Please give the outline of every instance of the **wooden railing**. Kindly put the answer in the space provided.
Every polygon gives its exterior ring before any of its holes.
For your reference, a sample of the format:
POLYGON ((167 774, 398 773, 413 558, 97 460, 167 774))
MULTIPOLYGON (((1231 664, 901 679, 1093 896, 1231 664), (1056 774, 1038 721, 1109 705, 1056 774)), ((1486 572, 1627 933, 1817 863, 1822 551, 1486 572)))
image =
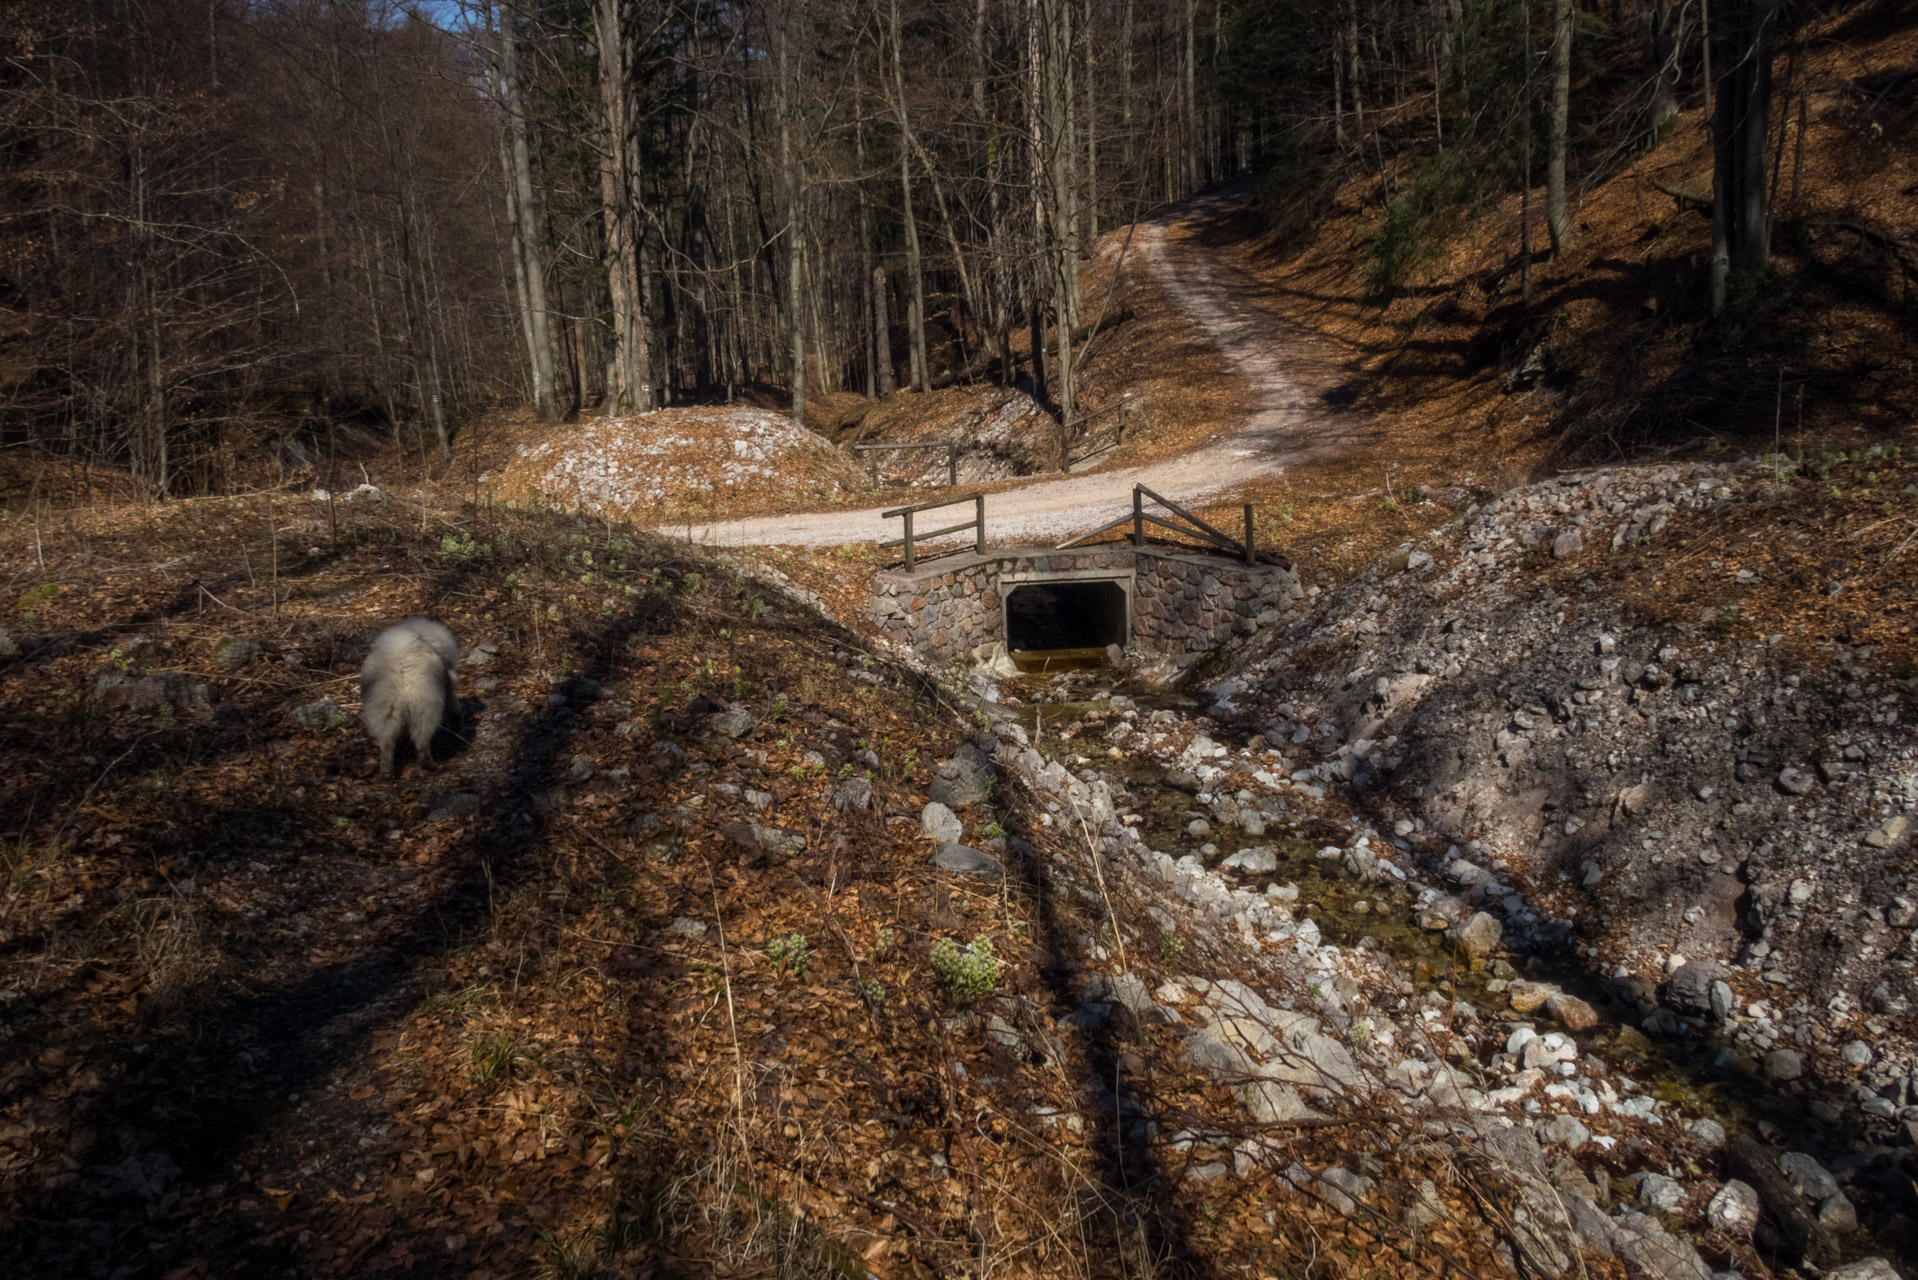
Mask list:
POLYGON ((1077 546, 1121 527, 1131 525, 1131 540, 1135 547, 1143 547, 1146 539, 1145 526, 1151 524, 1202 542, 1213 548, 1243 559, 1247 565, 1259 563, 1259 555, 1254 546, 1254 521, 1252 504, 1244 504, 1244 540, 1236 540, 1180 506, 1142 485, 1134 485, 1132 512, 1094 530, 1059 544, 1059 550, 1077 546), (1177 519, 1169 520, 1147 512, 1144 505, 1148 498, 1177 519))
POLYGON ((864 452, 871 455, 870 463, 873 488, 879 487, 878 456, 879 452, 919 449, 943 449, 947 451, 948 476, 947 487, 957 487, 957 459, 959 448, 958 442, 946 441, 940 442, 858 444, 852 447, 854 452, 864 452))
POLYGON ((985 550, 985 533, 984 494, 968 496, 888 510, 882 513, 883 518, 903 518, 903 537, 880 543, 881 548, 904 546, 904 568, 910 572, 919 558, 932 558, 964 549, 958 546, 923 557, 917 556, 915 548, 918 542, 947 535, 971 528, 975 531, 973 550, 982 555, 985 550), (918 513, 966 503, 976 504, 973 519, 942 528, 928 531, 915 531, 914 518, 918 513))
POLYGON ((1129 395, 1103 409, 1076 417, 1062 431, 1063 436, 1072 436, 1075 430, 1082 432, 1087 424, 1111 415, 1118 415, 1118 427, 1112 438, 1105 443, 1092 447, 1075 457, 1070 455, 1070 447, 1085 447, 1087 442, 1078 438, 1065 446, 1067 453, 1061 464, 1060 471, 1070 471, 1071 467, 1115 448, 1124 442, 1128 416, 1134 405, 1129 395))

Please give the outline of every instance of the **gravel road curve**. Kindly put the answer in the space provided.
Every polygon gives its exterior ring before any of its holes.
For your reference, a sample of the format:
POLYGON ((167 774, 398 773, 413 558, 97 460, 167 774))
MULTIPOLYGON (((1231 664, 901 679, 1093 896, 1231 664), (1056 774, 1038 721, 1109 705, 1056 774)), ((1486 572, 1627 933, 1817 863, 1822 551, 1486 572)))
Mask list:
MULTIPOLYGON (((1319 404, 1288 377, 1282 367, 1282 332, 1276 322, 1240 296, 1244 285, 1205 249, 1190 242, 1167 242, 1168 222, 1224 204, 1221 197, 1194 201, 1166 220, 1141 224, 1137 238, 1141 259, 1195 326, 1224 353, 1235 374, 1248 382, 1258 404, 1238 432, 1180 457, 1148 464, 1036 479, 1018 489, 990 494, 985 504, 989 540, 998 545, 1045 545, 1094 528, 1130 510, 1132 486, 1140 483, 1182 504, 1216 498, 1248 480, 1282 473, 1287 464, 1338 445, 1340 433, 1319 404)), ((900 521, 882 519, 880 508, 748 519, 660 531, 712 546, 788 545, 826 546, 898 537, 900 521)), ((956 523, 965 513, 959 508, 930 517, 941 524, 956 523)))

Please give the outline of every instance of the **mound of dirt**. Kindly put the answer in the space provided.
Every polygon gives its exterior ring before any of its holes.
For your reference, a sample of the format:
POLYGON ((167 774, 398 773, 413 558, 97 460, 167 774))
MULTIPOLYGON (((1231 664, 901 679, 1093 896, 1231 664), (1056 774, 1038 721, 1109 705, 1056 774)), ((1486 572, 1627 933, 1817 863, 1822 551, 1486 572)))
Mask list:
MULTIPOLYGON (((1600 972, 1621 968, 1655 983, 1687 958, 1724 965, 1735 991, 1809 994, 1817 1003, 1805 1034, 1836 1046, 1863 1026, 1873 1039, 1912 1018, 1914 868, 1910 832, 1918 801, 1909 569, 1899 561, 1909 522, 1884 516, 1911 502, 1918 472, 1887 449, 1795 472, 1767 465, 1671 466, 1568 475, 1514 491, 1408 546, 1324 598, 1318 614, 1269 651, 1256 642, 1216 691, 1225 715, 1286 745, 1303 777, 1343 791, 1403 835, 1446 839, 1502 860, 1554 920, 1511 918, 1507 927, 1573 935, 1600 972)), ((1782 1033, 1768 1025, 1736 1025, 1738 1043, 1768 1050, 1782 1033)))
MULTIPOLYGON (((918 444, 951 441, 960 443, 959 483, 979 483, 1048 471, 1054 466, 1057 443, 1057 421, 1023 390, 987 385, 942 388, 923 394, 904 390, 884 400, 856 402, 836 415, 841 442, 848 444, 918 444)), ((881 482, 942 485, 947 477, 947 455, 938 449, 916 449, 878 455, 881 482)), ((871 457, 861 452, 860 465, 870 467, 871 457)))
POLYGON ((592 420, 549 431, 545 440, 521 442, 494 487, 495 494, 510 501, 535 499, 609 518, 723 501, 729 510, 752 510, 790 500, 796 492, 824 502, 856 484, 856 471, 847 455, 824 438, 784 417, 761 409, 702 407, 668 409, 634 417, 592 420))

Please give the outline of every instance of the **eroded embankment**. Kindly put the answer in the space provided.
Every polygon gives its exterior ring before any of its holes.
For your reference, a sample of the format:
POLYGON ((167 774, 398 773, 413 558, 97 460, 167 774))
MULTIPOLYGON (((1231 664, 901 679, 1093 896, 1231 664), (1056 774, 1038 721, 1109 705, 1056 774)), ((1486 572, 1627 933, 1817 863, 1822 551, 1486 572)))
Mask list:
MULTIPOLYGON (((1793 499, 1789 475, 1750 467, 1656 468, 1582 477, 1516 491, 1327 597, 1308 624, 1223 651, 1230 673, 1197 706, 1100 692, 1099 675, 1059 674, 1040 690, 972 677, 981 698, 1016 707, 1000 755, 1038 796, 1042 818, 1072 830, 1059 862, 1131 924, 1123 955, 1101 934, 1080 1020, 1126 1005, 1134 1018, 1178 1028, 1184 1061, 1227 1086, 1256 1125, 1389 1097, 1444 1130, 1529 1151, 1534 1140, 1582 1247, 1627 1258, 1645 1253, 1637 1217, 1582 1213, 1630 1178, 1628 1199, 1684 1229, 1719 1268, 1755 1265, 1739 1251, 1755 1238, 1775 1264, 1870 1250, 1908 1256, 1914 1102, 1905 1018, 1912 966, 1904 816, 1915 796, 1902 708, 1914 687, 1855 645, 1821 667, 1764 624, 1793 606, 1788 556, 1815 536, 1809 518, 1776 548, 1761 537, 1793 499), (1754 1238, 1742 1215, 1748 1184, 1769 1182, 1766 1224, 1754 1238), (1252 1012, 1214 998, 1213 982, 1247 983, 1252 1012), (1651 610, 1661 590, 1682 614, 1651 610)), ((1222 1132, 1239 1174, 1258 1164, 1259 1146, 1222 1132)), ((1663 1240, 1649 1252, 1686 1271, 1663 1240)))
MULTIPOLYGON (((1530 1208, 1538 1234, 1506 1231, 1502 1243, 1548 1274, 1584 1251, 1620 1257, 1637 1273, 1691 1275, 1699 1248, 1721 1267, 1752 1268, 1749 1179, 1783 1173, 1798 1204, 1773 1204, 1758 1241, 1774 1264, 1812 1253, 1905 1252, 1900 1157, 1840 1120, 1830 1098, 1750 1071, 1724 1045, 1697 1037, 1704 1019, 1665 1012, 1640 1031, 1642 991, 1598 983, 1527 900, 1502 860, 1432 859, 1413 839, 1382 834, 1319 781, 1287 772, 1281 753, 1261 736, 1233 748, 1208 717, 1100 690, 1112 674, 1080 670, 1001 690, 1005 701, 1031 704, 1001 729, 1002 757, 1036 795, 1043 827, 1058 823, 1072 833, 1053 869, 1114 909, 1121 947, 1099 936, 1081 1006, 1067 1020, 1092 1024, 1118 1013, 1177 1031, 1184 1061, 1228 1088, 1256 1128, 1365 1110, 1418 1118, 1418 1132, 1440 1141, 1464 1137, 1530 1208), (1801 1208, 1809 1239, 1767 1233, 1801 1208), (1868 1233, 1849 1236, 1862 1209, 1868 1233)), ((1211 1132, 1173 1134, 1174 1149, 1210 1152, 1244 1178, 1269 1162, 1285 1186, 1309 1196, 1344 1186, 1349 1168, 1312 1169, 1225 1122, 1211 1132)), ((1372 1206, 1421 1222, 1421 1191, 1363 1184, 1372 1206)), ((1709 975, 1689 969, 1666 988, 1680 999, 1695 986, 1701 1011, 1722 994, 1709 975)))

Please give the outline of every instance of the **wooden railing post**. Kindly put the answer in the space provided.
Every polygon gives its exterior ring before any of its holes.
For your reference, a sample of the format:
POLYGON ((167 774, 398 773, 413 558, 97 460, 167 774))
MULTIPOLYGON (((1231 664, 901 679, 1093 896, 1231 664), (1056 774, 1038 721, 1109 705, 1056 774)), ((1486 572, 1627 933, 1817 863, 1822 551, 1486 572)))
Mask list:
POLYGON ((913 512, 909 510, 903 514, 904 526, 904 567, 909 573, 914 567, 914 551, 913 512))
POLYGON ((872 485, 874 489, 878 489, 878 475, 877 450, 869 451, 869 455, 871 462, 871 471, 872 485))
POLYGON ((1133 492, 1133 531, 1132 540, 1136 549, 1143 548, 1144 542, 1143 496, 1140 487, 1135 485, 1133 492))
POLYGON ((985 554, 986 544, 984 503, 984 494, 977 494, 974 499, 975 503, 976 518, 975 552, 981 555, 985 554))
POLYGON ((1248 503, 1244 505, 1244 543, 1245 561, 1247 565, 1255 565, 1257 560, 1254 542, 1254 524, 1253 505, 1248 503))
POLYGON ((948 487, 956 487, 957 481, 957 443, 948 443, 948 487))

